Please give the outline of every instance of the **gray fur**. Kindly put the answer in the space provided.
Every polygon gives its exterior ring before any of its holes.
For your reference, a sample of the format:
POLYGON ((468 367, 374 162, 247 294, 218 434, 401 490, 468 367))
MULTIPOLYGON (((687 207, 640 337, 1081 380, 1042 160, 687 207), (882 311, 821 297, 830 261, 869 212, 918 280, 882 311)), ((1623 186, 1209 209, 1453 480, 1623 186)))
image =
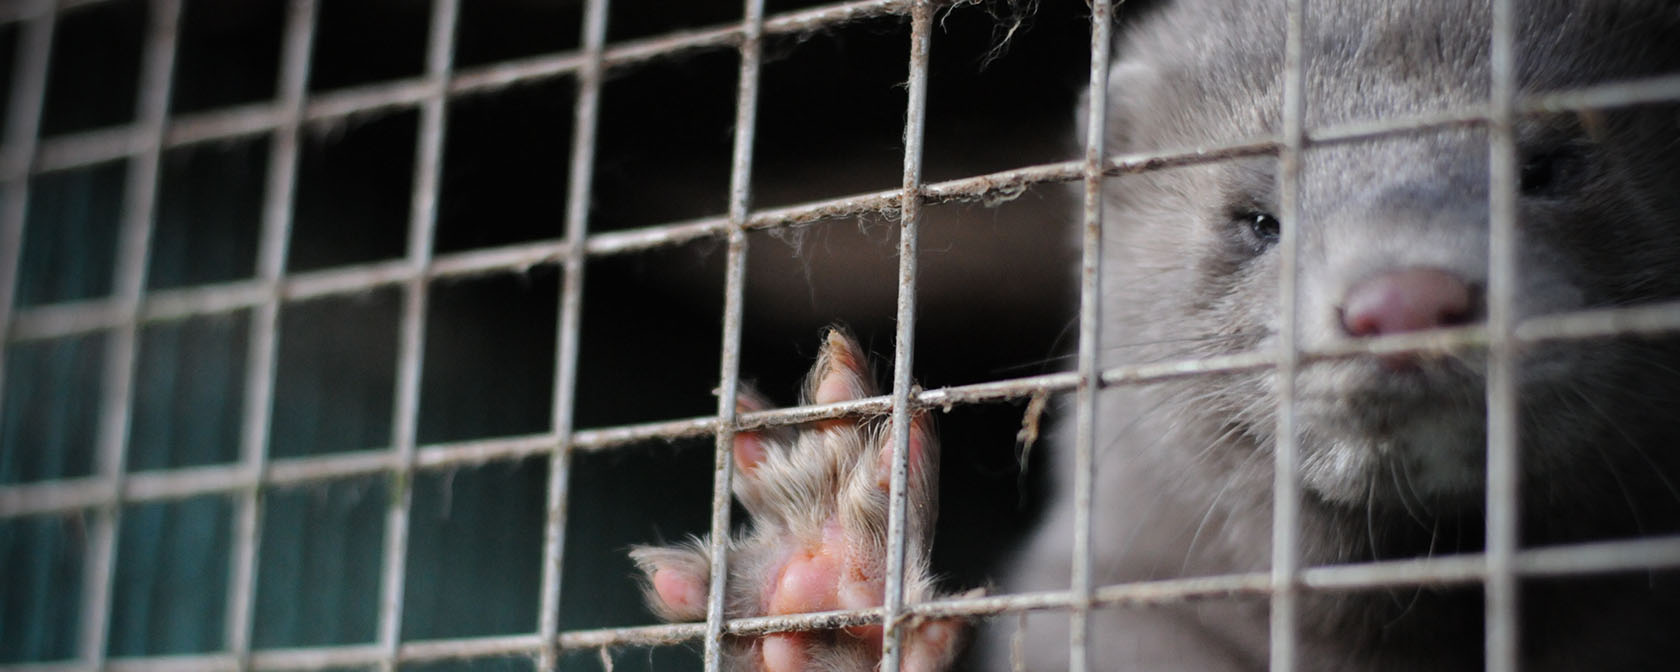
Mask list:
MULTIPOLYGON (((1484 398, 1482 353, 1470 352, 1427 363, 1415 376, 1394 376, 1366 360, 1310 365, 1298 377, 1304 561, 1312 565, 1479 550, 1482 535, 1484 398)), ((1096 526, 1097 584, 1265 569, 1269 561, 1275 376, 1257 372, 1106 391, 1100 400, 1096 526)), ((1276 159, 1260 158, 1110 179, 1105 191, 1104 365, 1192 358, 1277 347, 1277 251, 1244 238, 1237 213, 1277 210, 1276 159)), ((1539 177, 1519 201, 1519 317, 1680 298, 1680 104, 1665 104, 1523 118, 1516 127, 1520 151, 1539 177)), ((1519 379, 1524 544, 1539 545, 1680 531, 1680 348, 1674 339, 1622 339, 1531 348, 1522 357, 1519 379)), ((1335 308, 1348 288, 1373 272, 1415 266, 1442 268, 1485 288, 1488 247, 1488 136, 1480 125, 1313 147, 1304 157, 1300 197, 1300 337, 1308 350, 1343 338, 1335 308)), ((1212 146, 1279 131, 1285 17, 1281 0, 1179 0, 1125 33, 1109 87, 1109 153, 1212 146)), ((1466 109, 1487 102, 1490 11, 1485 0, 1349 0, 1307 3, 1307 128, 1466 109)), ((1599 579, 1524 583, 1522 643, 1527 669, 1670 669, 1680 657, 1680 575, 1643 573, 1599 579)), ((1476 589, 1409 589, 1312 596, 1300 623, 1306 669, 1480 669, 1482 600, 1476 589)), ((1518 61, 1521 90, 1537 92, 1680 71, 1680 6, 1659 0, 1519 0, 1518 61)), ((1267 659, 1267 606, 1229 601, 1176 608, 1105 611, 1094 618, 1093 659, 1101 669, 1256 669, 1267 659)), ((1030 550, 1019 557, 1006 591, 1066 588, 1069 544, 1072 445, 1063 445, 1052 512, 1030 550)), ((1027 669, 1062 669, 1067 644, 1065 615, 1029 618, 1027 669)), ((1009 618, 978 657, 988 666, 1006 668, 1009 618)))

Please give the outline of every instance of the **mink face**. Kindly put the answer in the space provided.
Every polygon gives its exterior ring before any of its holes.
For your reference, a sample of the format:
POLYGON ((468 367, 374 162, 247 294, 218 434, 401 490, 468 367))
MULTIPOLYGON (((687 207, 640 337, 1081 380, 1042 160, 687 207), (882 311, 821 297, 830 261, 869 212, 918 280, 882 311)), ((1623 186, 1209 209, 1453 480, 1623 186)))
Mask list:
MULTIPOLYGON (((1301 346, 1310 351, 1350 338, 1479 322, 1486 317, 1489 144, 1484 125, 1458 125, 1360 140, 1312 143, 1301 162, 1298 326, 1301 346), (1383 307, 1416 298, 1429 306, 1383 307)), ((1278 161, 1265 157, 1115 179, 1106 192, 1108 237, 1106 365, 1278 347, 1278 161)), ((1676 104, 1662 103, 1588 112, 1521 116, 1515 128, 1519 156, 1516 315, 1524 317, 1680 298, 1680 162, 1676 104)), ((1482 352, 1405 362, 1368 359, 1308 365, 1297 380, 1304 484, 1314 497, 1337 506, 1425 504, 1451 508, 1480 507, 1485 419, 1482 352)), ((1281 3, 1183 2, 1129 34, 1109 87, 1111 152, 1211 146, 1280 131, 1283 35, 1281 3)), ((1306 124, 1309 128, 1473 110, 1487 103, 1490 75, 1486 3, 1323 3, 1306 12, 1306 124)), ((1569 490, 1550 477, 1560 473, 1674 466, 1669 455, 1637 455, 1680 434, 1680 425, 1658 410, 1680 400, 1679 358, 1672 343, 1622 340, 1537 346, 1524 352, 1519 372, 1523 459, 1540 489, 1569 490)), ((1521 91, 1540 92, 1680 71, 1680 10, 1660 2, 1522 2, 1517 63, 1521 91)), ((1203 379, 1155 390, 1163 409, 1236 450, 1266 450, 1273 441, 1276 379, 1267 373, 1203 379)))
MULTIPOLYGON (((1303 44, 1306 151, 1302 154, 1296 218, 1281 219, 1279 160, 1264 156, 1109 178, 1105 184, 1102 366, 1175 361, 1244 352, 1275 352, 1280 343, 1279 240, 1285 226, 1299 227, 1297 337, 1307 352, 1376 336, 1483 323, 1488 305, 1490 138, 1486 123, 1454 123, 1354 140, 1330 138, 1313 130, 1371 122, 1476 115, 1490 98, 1490 11, 1486 0, 1308 2, 1303 44)), ((1302 365, 1295 387, 1303 506, 1298 542, 1308 565, 1474 552, 1482 545, 1486 450, 1486 352, 1470 349, 1439 356, 1367 357, 1302 365)), ((1272 470, 1279 379, 1267 370, 1110 388, 1099 397, 1094 532, 1096 584, 1267 569, 1270 563, 1272 470)), ((1513 128, 1517 146, 1514 312, 1518 318, 1680 300, 1680 107, 1673 100, 1592 110, 1520 115, 1513 128)), ((1532 343, 1519 353, 1517 414, 1524 546, 1676 533, 1680 524, 1680 421, 1670 409, 1680 408, 1680 337, 1532 343)), ((1184 150, 1236 143, 1281 132, 1285 30, 1283 1, 1179 0, 1159 8, 1124 32, 1108 85, 1108 154, 1184 150)), ((1309 594, 1297 626, 1306 669, 1480 669, 1482 596, 1471 587, 1309 594)), ((1675 661, 1680 595, 1671 572, 1526 583, 1521 625, 1526 669, 1650 668, 1675 661)), ((1659 0, 1517 2, 1516 77, 1523 96, 1680 72, 1680 6, 1659 0)), ((1097 657, 1137 669, 1258 669, 1267 661, 1267 609, 1262 602, 1094 612, 1097 657)), ((1032 547, 1015 560, 1009 591, 1068 586, 1073 446, 1064 444, 1049 518, 1032 547)), ((1066 618, 1028 616, 1028 657, 1053 670, 1066 656, 1066 618)), ((981 657, 988 662, 1008 655, 996 645, 981 657)))

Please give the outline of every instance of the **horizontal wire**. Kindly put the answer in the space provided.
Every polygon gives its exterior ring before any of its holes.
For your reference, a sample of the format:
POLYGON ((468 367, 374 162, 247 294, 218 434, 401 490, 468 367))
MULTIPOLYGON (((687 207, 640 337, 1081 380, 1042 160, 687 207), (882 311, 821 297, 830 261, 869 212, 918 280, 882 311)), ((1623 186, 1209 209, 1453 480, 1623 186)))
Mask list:
MULTIPOLYGON (((304 121, 312 124, 331 123, 345 118, 410 108, 439 95, 449 99, 497 90, 508 86, 575 74, 584 66, 587 56, 580 51, 538 56, 452 71, 449 83, 440 90, 424 76, 334 90, 311 96, 303 112, 304 121)), ((0 179, 9 179, 25 167, 35 173, 65 169, 111 161, 147 151, 158 140, 137 126, 100 129, 47 139, 38 147, 35 166, 16 160, 10 148, 0 146, 0 179)), ((289 112, 282 100, 236 106, 176 117, 162 137, 164 149, 213 141, 224 141, 271 131, 283 124, 289 112)), ((622 68, 699 49, 736 47, 744 34, 739 23, 718 27, 672 32, 653 37, 616 43, 604 51, 601 64, 607 68, 622 68)), ((800 34, 866 18, 908 14, 909 0, 859 0, 776 15, 763 21, 765 35, 800 34)), ((28 12, 18 11, 19 20, 28 12)))
MULTIPOLYGON (((118 327, 134 320, 150 322, 241 310, 260 305, 278 291, 284 300, 293 301, 362 292, 409 282, 420 272, 429 279, 524 271, 538 265, 556 264, 566 258, 568 244, 560 238, 438 256, 431 267, 420 270, 398 259, 285 275, 276 285, 255 279, 147 293, 136 314, 125 310, 121 300, 95 299, 32 307, 17 311, 7 342, 46 339, 118 327)), ((1023 167, 926 185, 922 191, 925 204, 1010 199, 1034 185, 1077 181, 1083 176, 1080 160, 1023 167)), ((901 190, 889 189, 758 211, 748 216, 746 230, 766 230, 875 214, 893 217, 901 207, 901 190)), ((719 215, 642 228, 594 234, 586 238, 586 254, 595 257, 637 252, 726 235, 728 216, 719 215)), ((1680 75, 1559 92, 1533 98, 1522 109, 1537 112, 1680 98, 1680 75)), ((1276 138, 1259 138, 1226 145, 1113 156, 1106 161, 1106 174, 1115 175, 1210 163, 1236 158, 1274 155, 1281 145, 1276 138)), ((1311 144, 1343 143, 1423 130, 1486 123, 1485 109, 1477 108, 1462 114, 1446 113, 1328 127, 1309 134, 1311 144)), ((894 5, 888 2, 859 2, 833 10, 845 16, 894 5)), ((777 23, 784 29, 800 21, 816 21, 827 12, 803 12, 777 23)), ((0 151, 0 165, 28 165, 0 151)))
MULTIPOLYGON (((260 487, 282 487, 384 473, 401 467, 384 448, 373 449, 322 456, 273 459, 264 473, 236 464, 129 473, 118 491, 110 480, 96 477, 66 479, 0 486, 0 518, 63 513, 112 503, 174 499, 260 487)), ((1645 306, 1596 309, 1527 319, 1516 328, 1517 342, 1522 345, 1607 337, 1680 333, 1680 301, 1645 306)), ((1480 326, 1470 326, 1345 341, 1326 348, 1300 353, 1302 364, 1365 356, 1407 353, 1445 353, 1485 347, 1488 336, 1480 326)), ((550 433, 433 444, 419 446, 415 466, 420 470, 433 470, 548 455, 559 446, 560 437, 550 433)), ((917 391, 911 397, 918 408, 949 410, 959 405, 1014 401, 1045 393, 1069 392, 1077 386, 1077 373, 1063 372, 917 391)), ((1103 387, 1154 383, 1197 376, 1241 373, 1269 369, 1277 365, 1275 352, 1250 352, 1219 356, 1110 367, 1101 372, 1103 387)), ((715 415, 575 431, 573 451, 599 451, 652 441, 669 441, 710 435, 718 429, 715 415)), ((845 402, 743 413, 736 422, 740 431, 851 416, 880 416, 891 412, 891 397, 879 396, 845 402)))
MULTIPOLYGON (((1680 535, 1600 542, 1518 550, 1513 559, 1514 573, 1525 578, 1550 578, 1680 567, 1680 535)), ((1472 585, 1484 579, 1488 566, 1484 553, 1303 568, 1300 573, 1300 588, 1310 593, 1420 586, 1472 585)), ((1270 573, 1253 572, 1106 585, 1095 590, 1094 606, 1102 608, 1149 608, 1216 599, 1265 599, 1271 590, 1270 573)), ((905 614, 918 618, 978 618, 1030 611, 1067 611, 1079 601, 1065 590, 992 596, 972 596, 906 605, 905 614)), ((398 662, 417 663, 474 658, 536 655, 544 644, 536 634, 497 636, 403 642, 397 650, 398 662)), ((584 650, 607 647, 647 647, 683 644, 703 637, 704 623, 673 624, 576 630, 559 633, 557 644, 562 650, 584 650)), ((252 653, 251 670, 321 670, 378 663, 384 651, 380 647, 373 644, 264 650, 252 653)), ((724 631, 734 635, 758 635, 781 631, 831 629, 880 623, 883 609, 866 609, 729 620, 724 631)), ((208 672, 235 669, 237 658, 229 654, 112 658, 105 668, 114 672, 208 672)), ((79 662, 0 665, 0 672, 92 672, 92 668, 79 662)))
MULTIPOLYGON (((450 99, 494 91, 508 86, 575 74, 584 64, 582 52, 564 52, 458 70, 441 92, 421 78, 383 82, 312 95, 302 114, 306 124, 328 124, 351 117, 412 108, 439 94, 450 99)), ((35 161, 29 162, 22 147, 0 146, 0 179, 11 179, 26 171, 37 173, 63 170, 121 159, 149 151, 158 139, 136 126, 118 126, 47 138, 34 148, 35 161)), ((1643 104, 1680 99, 1680 75, 1668 75, 1527 95, 1516 103, 1516 114, 1527 115, 1643 104)), ((280 101, 239 105, 172 118, 161 140, 166 149, 215 141, 225 141, 270 132, 286 123, 292 112, 280 101)), ((1307 131, 1307 144, 1342 142, 1451 127, 1486 124, 1492 112, 1487 106, 1474 105, 1455 110, 1344 124, 1307 131)), ((705 48, 733 48, 741 37, 738 24, 618 43, 603 52, 604 68, 626 68, 659 58, 705 48)), ((766 35, 805 33, 852 20, 903 14, 909 3, 905 0, 863 0, 856 2, 782 14, 765 20, 766 35)), ((1080 178, 1075 167, 1063 182, 1080 178)), ((1264 142, 1276 146, 1275 138, 1264 142)))
MULTIPOLYGON (((19 309, 6 340, 12 342, 53 338, 118 327, 135 320, 150 322, 237 311, 264 304, 277 292, 288 302, 370 291, 411 281, 417 273, 431 279, 526 271, 538 265, 557 264, 566 258, 568 244, 559 238, 437 256, 430 267, 419 268, 398 259, 291 274, 275 283, 247 280, 151 292, 144 297, 136 314, 116 299, 93 299, 19 309)), ((1031 166, 931 184, 923 188, 925 202, 931 204, 1013 197, 1035 184, 1081 180, 1082 162, 1069 161, 1031 166)), ((874 213, 892 216, 899 210, 901 191, 894 189, 759 211, 748 218, 746 229, 763 230, 802 225, 874 213)), ((721 236, 727 232, 727 217, 720 215, 664 225, 589 235, 585 240, 586 254, 595 257, 631 253, 721 236)), ((1108 159, 1108 174, 1126 174, 1276 153, 1276 141, 1257 140, 1221 147, 1133 154, 1108 159)), ((1415 129, 1403 125, 1365 124, 1325 133, 1320 142, 1343 142, 1415 129)), ((1428 118, 1429 123, 1451 125, 1463 119, 1428 118)), ((1676 95, 1680 95, 1680 78, 1675 78, 1676 95)))

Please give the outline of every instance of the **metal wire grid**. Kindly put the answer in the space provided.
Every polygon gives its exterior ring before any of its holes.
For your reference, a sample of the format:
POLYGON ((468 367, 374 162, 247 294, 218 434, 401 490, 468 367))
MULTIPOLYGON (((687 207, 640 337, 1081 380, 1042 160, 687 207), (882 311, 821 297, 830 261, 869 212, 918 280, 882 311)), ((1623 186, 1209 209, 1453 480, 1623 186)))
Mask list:
MULTIPOLYGON (((1275 670, 1295 670, 1296 659, 1298 584, 1300 550, 1297 535, 1300 512, 1299 456, 1296 423, 1296 374, 1300 365, 1298 331, 1298 289, 1299 225, 1280 230, 1278 271, 1281 350, 1277 362, 1278 398, 1273 493, 1269 666, 1275 670)), ((1285 7, 1286 37, 1285 41, 1281 125, 1283 149, 1280 156, 1278 216, 1281 222, 1298 222, 1301 162, 1305 147, 1303 34, 1304 12, 1303 0, 1289 0, 1285 7)))
POLYGON ((734 437, 740 381, 741 322, 743 310, 747 244, 744 228, 751 199, 752 145, 755 132, 764 21, 764 0, 744 0, 739 51, 740 59, 726 232, 727 252, 718 407, 718 424, 715 434, 713 494, 710 533, 710 571, 703 651, 705 669, 711 672, 721 669, 724 626, 723 597, 729 573, 727 540, 731 535, 729 498, 732 491, 734 437))
MULTIPOLYGON (((1535 342, 1680 331, 1680 303, 1587 311, 1515 322, 1510 314, 1515 154, 1510 122, 1521 113, 1680 99, 1680 75, 1517 99, 1512 74, 1512 2, 1495 0, 1493 100, 1485 109, 1308 130, 1301 123, 1301 0, 1289 0, 1284 133, 1226 146, 1104 158, 1101 143, 1110 19, 1108 3, 1093 4, 1091 105, 1084 159, 930 184, 919 179, 927 60, 935 2, 927 0, 863 0, 765 18, 761 0, 748 0, 741 24, 606 46, 606 0, 588 0, 580 51, 454 71, 451 50, 457 3, 434 2, 425 76, 311 96, 305 93, 316 14, 314 0, 292 0, 287 16, 277 101, 171 119, 167 111, 180 0, 153 0, 135 124, 45 140, 37 138, 50 49, 58 11, 104 0, 39 0, 0 7, 0 21, 22 23, 12 101, 0 159, 0 331, 9 343, 109 330, 96 476, 0 487, 0 518, 87 511, 96 515, 88 553, 79 660, 2 666, 0 670, 150 670, 303 669, 529 654, 548 670, 563 649, 705 641, 707 669, 717 669, 720 635, 885 622, 887 669, 896 669, 898 628, 906 616, 973 617, 1048 608, 1071 611, 1073 667, 1087 668, 1084 623, 1092 608, 1251 596, 1273 598, 1273 669, 1294 665, 1293 599, 1297 592, 1440 583, 1483 583, 1487 588, 1489 670, 1516 668, 1516 579, 1680 565, 1680 538, 1668 537, 1524 550, 1516 548, 1513 352, 1535 342), (724 621, 716 601, 706 623, 560 632, 557 622, 567 479, 573 450, 603 450, 647 439, 716 435, 713 537, 728 529, 729 445, 733 431, 863 413, 892 413, 895 445, 905 445, 911 409, 997 401, 1071 390, 1078 395, 1080 521, 1076 526, 1074 582, 1068 591, 902 604, 905 450, 893 467, 888 603, 878 609, 724 621), (1310 568, 1298 567, 1290 385, 1281 398, 1273 571, 1094 587, 1090 575, 1089 508, 1097 388, 1275 366, 1287 381, 1303 363, 1354 355, 1479 347, 1491 352, 1488 551, 1479 554, 1310 568), (1462 125, 1487 125, 1491 132, 1492 249, 1488 324, 1379 338, 1318 352, 1282 350, 1097 370, 1101 217, 1099 189, 1104 176, 1259 155, 1281 156, 1284 221, 1291 219, 1303 147, 1462 125), (373 644, 252 651, 250 641, 261 488, 372 474, 395 474, 546 454, 550 461, 538 633, 402 643, 400 625, 409 493, 394 498, 387 515, 378 638, 373 644), (1013 193, 1030 184, 1077 180, 1086 183, 1079 370, 927 391, 911 386, 917 212, 925 204, 1013 193), (893 391, 888 397, 736 415, 731 390, 737 385, 745 232, 872 212, 896 214, 901 224, 898 322, 893 391), (772 210, 750 211, 751 136, 756 108, 760 43, 765 35, 801 32, 862 17, 890 14, 911 16, 910 81, 902 188, 772 210), (709 236, 729 241, 721 402, 717 416, 581 431, 571 428, 583 267, 589 257, 630 253, 709 236), (740 49, 741 71, 729 215, 609 234, 587 235, 587 211, 602 72, 677 51, 727 45, 740 49), (554 260, 564 264, 552 430, 542 434, 420 446, 415 439, 426 289, 435 278, 511 270, 554 260), (573 75, 579 81, 565 238, 435 257, 430 250, 445 106, 449 97, 518 81, 573 75), (391 449, 271 461, 265 452, 274 379, 277 312, 283 302, 400 284, 405 293, 391 449), (121 505, 213 493, 232 494, 238 501, 224 653, 104 659, 116 530, 121 505), (408 252, 403 260, 296 274, 284 273, 301 126, 361 111, 416 106, 422 111, 408 252), (134 370, 134 334, 146 322, 253 308, 238 464, 127 474, 122 464, 134 370), (143 281, 161 151, 169 147, 258 134, 273 135, 256 279, 147 294, 143 281), (130 158, 116 289, 111 298, 13 310, 30 176, 120 158, 130 158)), ((1293 226, 1280 244, 1286 270, 1294 263, 1293 226)), ((719 553, 714 558, 714 596, 725 572, 719 553)), ((1284 272, 1282 297, 1293 300, 1292 273, 1284 272)))
POLYGON ((1085 121, 1087 134, 1084 140, 1081 273, 1075 431, 1075 512, 1070 591, 1072 610, 1069 633, 1069 671, 1080 672, 1090 669, 1088 638, 1094 596, 1092 570, 1092 513, 1095 482, 1101 309, 1101 277, 1103 208, 1104 152, 1107 137, 1108 83, 1112 21, 1108 2, 1092 3, 1091 59, 1088 104, 1085 121))

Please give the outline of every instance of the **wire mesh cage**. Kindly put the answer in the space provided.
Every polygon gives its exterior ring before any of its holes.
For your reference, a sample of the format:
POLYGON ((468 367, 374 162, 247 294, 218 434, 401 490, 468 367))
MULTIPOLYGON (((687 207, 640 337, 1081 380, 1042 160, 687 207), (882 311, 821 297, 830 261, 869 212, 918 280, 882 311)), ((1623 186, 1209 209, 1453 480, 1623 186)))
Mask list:
MULTIPOLYGON (((1522 5, 1494 0, 1488 103, 1405 118, 1311 127, 1301 52, 1310 5, 1289 1, 1279 129, 1219 145, 1115 155, 1106 147, 1115 15, 1148 14, 1156 5, 888 0, 659 3, 653 0, 369 0, 22 0, 0 6, 0 64, 6 130, 0 152, 0 606, 0 670, 445 669, 718 669, 727 638, 883 623, 883 669, 897 669, 905 626, 928 619, 991 620, 1007 631, 1029 612, 1063 618, 1071 669, 1108 669, 1092 613, 1216 599, 1265 604, 1270 669, 1308 669, 1299 641, 1304 595, 1426 586, 1481 586, 1487 669, 1519 669, 1521 578, 1664 571, 1680 564, 1680 538, 1663 534, 1530 549, 1520 542, 1518 352, 1532 344, 1670 335, 1680 328, 1680 304, 1665 303, 1516 317, 1517 118, 1680 100, 1680 73, 1563 91, 1519 93, 1512 56, 1522 5), (1143 363, 1104 351, 1104 185, 1134 174, 1258 158, 1277 166, 1278 219, 1296 222, 1302 154, 1317 148, 1469 126, 1488 137, 1490 256, 1486 322, 1307 350, 1285 319, 1279 348, 1143 363), (715 597, 704 622, 659 625, 642 603, 626 547, 691 534, 723 538, 748 524, 730 499, 735 434, 844 417, 885 416, 901 448, 916 413, 938 414, 946 453, 934 565, 952 585, 980 586, 1043 515, 1043 451, 1021 453, 1017 430, 1052 396, 1064 399, 1055 449, 1073 454, 1067 587, 906 603, 902 584, 908 450, 894 451, 885 600, 872 610, 729 619, 715 597), (1486 528, 1468 553, 1323 565, 1302 561, 1296 373, 1323 360, 1483 347, 1488 363, 1486 528), (1091 508, 1104 458, 1102 390, 1263 369, 1279 378, 1270 564, 1265 570, 1106 584, 1091 508), (775 397, 795 387, 823 325, 847 322, 871 351, 891 352, 888 394, 830 404, 742 411, 735 399, 749 384, 775 397)), ((1281 228, 1282 314, 1294 314, 1297 232, 1281 228)), ((710 594, 719 596, 728 571, 722 544, 713 547, 710 594)))

